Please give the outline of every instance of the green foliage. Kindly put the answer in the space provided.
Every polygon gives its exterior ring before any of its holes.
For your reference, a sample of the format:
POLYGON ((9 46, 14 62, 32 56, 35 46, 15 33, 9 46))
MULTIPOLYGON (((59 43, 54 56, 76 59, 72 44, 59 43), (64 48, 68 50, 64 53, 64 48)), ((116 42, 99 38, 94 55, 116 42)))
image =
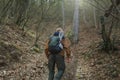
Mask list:
POLYGON ((39 53, 40 51, 41 50, 37 47, 35 46, 31 48, 31 50, 36 52, 39 53))
POLYGON ((73 38, 73 31, 68 31, 66 34, 66 35, 71 41, 73 38))
POLYGON ((41 53, 42 51, 42 49, 38 46, 40 45, 36 44, 31 48, 31 51, 33 51, 37 53, 41 53))
POLYGON ((31 30, 30 30, 26 33, 30 35, 29 36, 33 37, 34 39, 35 37, 35 32, 34 32, 31 30))

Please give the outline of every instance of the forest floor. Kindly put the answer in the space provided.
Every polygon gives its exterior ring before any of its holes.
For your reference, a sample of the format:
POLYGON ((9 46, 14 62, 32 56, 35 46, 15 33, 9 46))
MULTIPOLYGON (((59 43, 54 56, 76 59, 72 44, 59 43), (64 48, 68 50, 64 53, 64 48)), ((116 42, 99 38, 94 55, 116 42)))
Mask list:
MULTIPOLYGON (((40 41, 37 43, 41 45, 37 48, 38 47, 32 47, 32 46, 34 42, 34 35, 31 30, 24 35, 24 32, 19 28, 13 25, 11 26, 3 25, 1 26, 0 27, 0 80, 47 80, 48 75, 47 62, 46 55, 45 57, 44 50, 44 43, 40 43, 45 41, 44 39, 40 39, 43 41, 40 41)), ((98 50, 98 44, 100 41, 100 35, 98 35, 96 30, 94 29, 87 29, 81 28, 79 40, 79 43, 71 47, 72 51, 72 56, 73 54, 72 60, 70 63, 66 63, 66 70, 62 80, 120 80, 120 52, 119 50, 114 52, 115 53, 108 54, 100 50, 98 50)))

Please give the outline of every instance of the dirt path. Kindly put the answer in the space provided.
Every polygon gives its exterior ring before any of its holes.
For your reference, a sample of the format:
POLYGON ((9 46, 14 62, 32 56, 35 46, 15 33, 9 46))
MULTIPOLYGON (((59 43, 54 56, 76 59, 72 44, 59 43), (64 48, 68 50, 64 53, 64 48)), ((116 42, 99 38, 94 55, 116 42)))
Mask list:
POLYGON ((90 69, 89 64, 91 63, 86 62, 86 61, 83 55, 85 55, 83 54, 89 50, 89 47, 93 41, 94 41, 99 37, 95 37, 98 36, 94 33, 89 32, 91 33, 89 34, 88 35, 88 31, 84 30, 86 31, 82 30, 84 31, 80 32, 80 37, 79 38, 80 40, 78 44, 72 47, 73 49, 72 48, 73 58, 71 63, 66 63, 67 67, 66 65, 66 71, 64 77, 64 79, 62 80, 92 80, 91 74, 90 73, 90 69))
MULTIPOLYGON (((116 54, 114 51, 114 54, 108 54, 104 52, 100 51, 99 52, 97 48, 96 48, 98 43, 100 42, 100 35, 98 35, 94 29, 89 29, 91 30, 82 30, 82 32, 80 32, 80 37, 79 37, 80 39, 79 44, 77 46, 77 51, 78 51, 76 55, 75 54, 75 58, 77 55, 77 62, 76 73, 74 78, 71 79, 74 80, 119 80, 120 78, 119 72, 120 70, 119 66, 120 66, 118 63, 119 63, 120 57, 119 59, 120 55, 119 54, 118 55, 119 51, 117 52, 116 50, 116 54), (111 67, 108 67, 109 66, 111 67)), ((69 80, 68 78, 67 80, 69 80)))

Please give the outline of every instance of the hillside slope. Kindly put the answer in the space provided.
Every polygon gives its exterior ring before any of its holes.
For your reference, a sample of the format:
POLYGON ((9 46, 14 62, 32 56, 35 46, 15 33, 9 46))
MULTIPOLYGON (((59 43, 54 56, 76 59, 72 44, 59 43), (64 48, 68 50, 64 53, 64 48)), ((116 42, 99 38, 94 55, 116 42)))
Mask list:
POLYGON ((91 29, 87 30, 88 29, 82 29, 80 33, 80 39, 78 47, 79 47, 78 50, 78 57, 79 55, 77 62, 78 60, 77 64, 78 66, 76 71, 76 75, 77 79, 75 80, 120 80, 120 49, 114 52, 109 54, 104 52, 99 49, 98 44, 101 40, 101 35, 98 35, 96 30, 95 29, 91 29))
MULTIPOLYGON (((1 27, 0 25, 0 80, 47 80, 48 74, 47 64, 47 60, 43 50, 44 45, 39 42, 43 42, 46 40, 42 40, 38 42, 38 48, 36 47, 32 47, 35 37, 34 39, 34 34, 31 32, 30 31, 24 35, 24 32, 19 28, 14 25, 10 26, 6 25, 2 25, 1 27)), ((120 78, 120 51, 118 50, 111 54, 108 54, 98 49, 97 46, 101 39, 100 40, 100 35, 96 34, 96 30, 94 29, 87 29, 81 28, 79 39, 80 39, 79 43, 71 46, 72 52, 72 59, 71 63, 66 63, 66 70, 62 80, 119 80, 120 78)))
POLYGON ((12 25, 13 26, 9 26, 5 25, 7 26, 0 26, 0 80, 31 80, 39 80, 41 77, 41 80, 44 80, 46 78, 46 74, 43 74, 48 72, 47 68, 46 59, 44 54, 41 53, 43 53, 43 49, 40 48, 41 43, 38 48, 31 48, 33 44, 34 40, 34 36, 33 38, 32 35, 28 34, 24 35, 24 33, 21 29, 17 27, 12 25))

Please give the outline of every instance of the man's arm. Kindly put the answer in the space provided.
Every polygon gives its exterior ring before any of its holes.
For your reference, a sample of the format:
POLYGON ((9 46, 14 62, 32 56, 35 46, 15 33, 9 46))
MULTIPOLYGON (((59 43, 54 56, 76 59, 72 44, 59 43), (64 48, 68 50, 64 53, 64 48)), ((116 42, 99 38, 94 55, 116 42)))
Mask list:
POLYGON ((48 46, 49 40, 47 40, 45 46, 45 54, 47 58, 49 57, 49 53, 48 46))
POLYGON ((71 52, 70 48, 65 48, 67 58, 70 58, 71 56, 71 52))
POLYGON ((66 53, 67 58, 70 58, 71 56, 71 52, 70 47, 71 43, 69 39, 67 38, 65 38, 65 40, 64 38, 62 42, 64 46, 64 49, 66 53))

